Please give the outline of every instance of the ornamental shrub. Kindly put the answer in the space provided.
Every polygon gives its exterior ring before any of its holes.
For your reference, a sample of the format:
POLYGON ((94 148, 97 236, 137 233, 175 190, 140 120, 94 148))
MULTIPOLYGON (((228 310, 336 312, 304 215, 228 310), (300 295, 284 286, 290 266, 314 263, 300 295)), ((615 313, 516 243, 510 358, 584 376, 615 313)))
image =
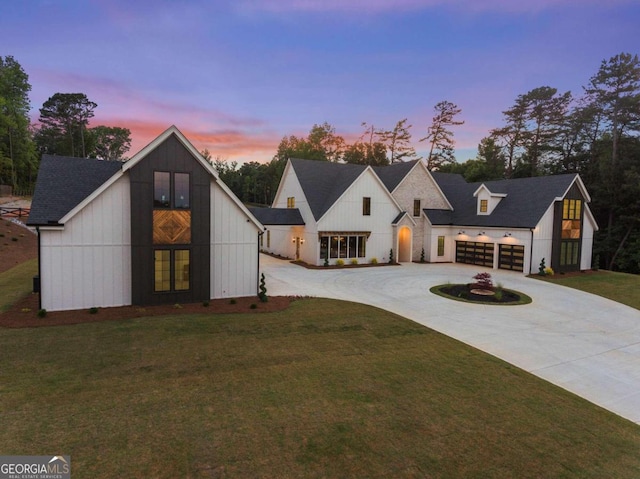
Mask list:
POLYGON ((546 266, 545 262, 545 258, 542 258, 542 259, 539 266, 539 275, 543 276, 546 274, 545 271, 546 266))
POLYGON ((267 289, 265 283, 265 276, 262 272, 261 276, 259 289, 260 291, 258 295, 260 299, 261 302, 267 302, 268 300, 267 293, 267 289))
POLYGON ((374 264, 374 265, 378 264, 378 261, 376 257, 372 257, 369 262, 370 264, 374 264))
POLYGON ((547 275, 554 275, 554 270, 550 267, 546 267, 544 270, 544 274, 547 275))
POLYGON ((472 286, 477 289, 492 290, 493 289, 493 285, 490 273, 485 272, 483 273, 478 273, 472 278, 477 281, 472 286))
POLYGON ((345 264, 343 259, 338 259, 335 264, 337 265, 335 266, 344 266, 344 264, 345 264))
POLYGON ((353 258, 350 260, 350 264, 353 265, 358 265, 358 260, 356 258, 353 258))

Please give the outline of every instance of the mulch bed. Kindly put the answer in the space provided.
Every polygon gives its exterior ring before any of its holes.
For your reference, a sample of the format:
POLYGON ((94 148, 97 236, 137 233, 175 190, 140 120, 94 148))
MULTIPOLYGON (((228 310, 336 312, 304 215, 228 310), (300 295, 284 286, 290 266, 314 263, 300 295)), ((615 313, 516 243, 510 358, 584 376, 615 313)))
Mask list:
POLYGON ((295 298, 281 296, 269 297, 267 302, 261 302, 258 297, 248 297, 232 299, 211 300, 206 308, 200 303, 174 305, 138 306, 128 306, 105 308, 99 308, 97 313, 91 314, 88 309, 80 310, 47 312, 46 316, 42 318, 37 316, 38 308, 38 294, 32 294, 13 305, 11 309, 0 314, 0 327, 15 328, 26 328, 77 324, 107 321, 132 319, 142 317, 191 314, 203 314, 260 313, 280 311, 286 309, 295 298))
POLYGON ((457 285, 446 286, 439 289, 439 291, 445 294, 456 298, 460 298, 474 302, 494 304, 506 304, 520 301, 521 297, 516 293, 506 290, 502 290, 502 294, 499 300, 495 295, 474 294, 471 291, 470 285, 462 284, 455 284, 457 285))

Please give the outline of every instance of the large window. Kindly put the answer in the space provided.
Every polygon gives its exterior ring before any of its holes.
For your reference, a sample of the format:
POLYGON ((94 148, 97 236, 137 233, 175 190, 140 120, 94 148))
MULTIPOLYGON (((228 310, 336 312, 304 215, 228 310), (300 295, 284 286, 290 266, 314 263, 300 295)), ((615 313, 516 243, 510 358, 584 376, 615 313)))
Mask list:
POLYGON ((560 251, 560 267, 575 267, 579 266, 580 256, 581 221, 582 213, 582 200, 578 199, 563 199, 562 225, 560 251))
POLYGON ((187 291, 190 287, 190 251, 178 249, 174 250, 154 250, 154 292, 187 291))
POLYGON ((324 259, 328 257, 333 259, 342 258, 364 258, 366 255, 366 235, 334 235, 332 236, 322 236, 320 240, 320 258, 324 259))
POLYGON ((363 215, 368 217, 371 213, 371 198, 369 197, 363 197, 363 201, 362 205, 363 209, 363 215))
POLYGON ((186 209, 190 208, 190 173, 174 173, 172 178, 171 172, 156 171, 154 174, 154 208, 165 208, 186 209), (173 189, 172 186, 172 179, 173 181, 173 189))

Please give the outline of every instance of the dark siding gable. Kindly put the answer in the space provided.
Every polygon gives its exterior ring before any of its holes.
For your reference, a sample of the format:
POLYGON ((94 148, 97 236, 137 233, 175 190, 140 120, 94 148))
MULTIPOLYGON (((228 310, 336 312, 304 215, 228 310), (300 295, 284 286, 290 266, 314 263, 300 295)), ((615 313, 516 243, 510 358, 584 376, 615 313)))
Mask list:
POLYGON ((132 303, 141 305, 152 304, 170 304, 203 301, 210 298, 210 213, 211 209, 210 196, 211 175, 174 135, 170 135, 167 139, 129 170, 131 194, 132 288, 132 303), (153 293, 154 269, 153 221, 153 171, 191 173, 191 253, 190 264, 191 281, 190 290, 186 292, 153 293))

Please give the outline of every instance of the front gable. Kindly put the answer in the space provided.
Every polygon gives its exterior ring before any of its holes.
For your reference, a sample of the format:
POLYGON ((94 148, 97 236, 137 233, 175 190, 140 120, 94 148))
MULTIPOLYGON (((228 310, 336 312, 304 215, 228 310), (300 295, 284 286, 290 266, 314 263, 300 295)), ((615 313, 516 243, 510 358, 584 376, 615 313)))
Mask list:
POLYGON ((416 200, 420 201, 419 210, 428 209, 438 209, 451 210, 452 206, 422 161, 418 161, 415 165, 395 188, 391 193, 403 210, 408 211, 411 215, 414 211, 414 203, 416 200))
POLYGON ((284 170, 273 202, 271 207, 281 209, 293 208, 298 209, 302 218, 304 223, 313 231, 316 222, 304 191, 297 176, 295 169, 292 164, 290 159, 286 165, 284 170))
POLYGON ((392 222, 403 209, 398 204, 371 167, 367 167, 333 204, 317 223, 320 230, 327 230, 368 231, 379 230, 384 228, 388 229, 392 222), (369 201, 370 207, 369 214, 365 214, 364 207, 364 201, 369 201))

